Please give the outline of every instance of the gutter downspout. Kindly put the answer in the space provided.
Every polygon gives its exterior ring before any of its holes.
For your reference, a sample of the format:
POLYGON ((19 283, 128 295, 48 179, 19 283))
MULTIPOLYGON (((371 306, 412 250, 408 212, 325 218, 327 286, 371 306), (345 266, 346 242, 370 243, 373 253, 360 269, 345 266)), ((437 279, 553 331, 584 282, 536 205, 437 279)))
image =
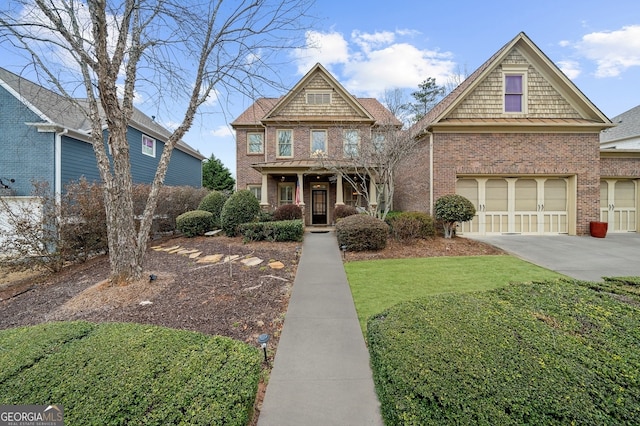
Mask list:
POLYGON ((55 132, 55 151, 54 158, 55 156, 54 165, 55 170, 54 173, 54 193, 56 201, 59 204, 61 200, 62 179, 61 172, 62 155, 61 153, 62 141, 62 137, 68 133, 68 129, 66 128, 59 132, 55 132))
POLYGON ((429 212, 432 216, 434 213, 434 192, 433 188, 434 172, 433 167, 434 163, 433 156, 433 132, 427 132, 429 135, 429 177, 430 181, 429 188, 429 212))

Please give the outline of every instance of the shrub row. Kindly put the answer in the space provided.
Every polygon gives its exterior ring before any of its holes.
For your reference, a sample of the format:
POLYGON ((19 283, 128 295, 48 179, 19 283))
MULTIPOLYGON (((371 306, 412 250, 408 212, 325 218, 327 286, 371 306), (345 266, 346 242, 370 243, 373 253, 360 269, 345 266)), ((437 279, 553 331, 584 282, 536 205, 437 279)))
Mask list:
POLYGON ((389 227, 384 221, 365 214, 356 214, 341 219, 336 225, 336 235, 340 246, 345 246, 347 250, 352 251, 381 250, 386 247, 388 232, 389 234, 389 227))
POLYGON ((0 405, 60 403, 64 408, 65 424, 138 424, 247 425, 251 417, 261 371, 261 357, 258 349, 228 338, 141 324, 71 322, 67 323, 49 323, 0 331, 0 405))
POLYGON ((263 240, 272 241, 303 241, 304 231, 303 223, 301 219, 287 220, 265 222, 252 222, 239 225, 239 232, 243 237, 245 241, 259 241, 263 240))
POLYGON ((512 285, 491 292, 441 295, 399 304, 371 318, 367 326, 367 335, 375 381, 385 424, 427 425, 460 424, 634 424, 640 415, 640 317, 637 305, 639 300, 635 284, 622 284, 631 287, 623 296, 592 290, 593 284, 568 281, 552 281, 512 285))

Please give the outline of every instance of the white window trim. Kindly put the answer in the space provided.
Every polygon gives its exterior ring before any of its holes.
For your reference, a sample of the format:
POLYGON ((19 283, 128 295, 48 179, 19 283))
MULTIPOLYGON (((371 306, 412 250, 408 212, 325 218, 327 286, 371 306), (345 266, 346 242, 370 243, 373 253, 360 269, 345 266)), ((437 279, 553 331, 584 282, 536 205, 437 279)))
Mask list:
POLYGON ((294 156, 294 133, 292 129, 277 129, 276 134, 276 158, 293 158, 294 156), (279 138, 280 132, 290 132, 291 136, 291 155, 287 156, 280 155, 280 147, 279 138))
POLYGON ((265 144, 264 142, 265 138, 264 133, 260 132, 248 132, 247 135, 247 154, 250 155, 259 155, 264 154, 264 150, 265 144), (251 151, 250 148, 250 136, 253 135, 260 135, 262 139, 261 149, 258 153, 258 151, 251 151))
POLYGON ((248 184, 247 187, 247 189, 251 191, 258 200, 260 202, 262 202, 261 197, 261 193, 262 185, 260 184, 248 184), (256 193, 257 191, 257 195, 256 193))
POLYGON ((328 133, 326 129, 311 129, 310 134, 310 151, 312 155, 316 154, 316 150, 315 150, 313 145, 314 143, 313 136, 314 132, 320 132, 324 133, 325 136, 324 141, 324 149, 322 150, 322 154, 327 154, 328 152, 328 133))
POLYGON ((510 114, 520 116, 528 113, 528 66, 521 64, 503 64, 502 67, 503 74, 502 81, 502 110, 504 114, 510 114), (506 87, 506 76, 513 76, 516 75, 522 76, 522 112, 507 112, 505 103, 506 87))
POLYGON ((343 141, 342 145, 343 149, 343 157, 346 158, 351 158, 358 157, 360 154, 360 145, 361 139, 359 130, 355 129, 345 129, 343 132, 343 141), (357 139, 355 155, 347 154, 346 147, 347 138, 346 136, 347 132, 353 132, 351 131, 356 132, 357 139))
POLYGON ((293 182, 287 182, 283 183, 279 183, 278 186, 278 206, 284 205, 286 204, 294 204, 295 202, 295 183, 293 182), (281 190, 285 187, 291 187, 292 189, 292 198, 290 203, 286 199, 287 202, 283 202, 283 200, 281 196, 282 195, 281 190))
POLYGON ((142 148, 141 151, 143 155, 149 156, 155 158, 156 156, 156 139, 152 138, 148 135, 142 134, 141 144, 142 148), (144 143, 148 141, 152 142, 151 151, 151 153, 147 152, 148 148, 146 144, 144 143))

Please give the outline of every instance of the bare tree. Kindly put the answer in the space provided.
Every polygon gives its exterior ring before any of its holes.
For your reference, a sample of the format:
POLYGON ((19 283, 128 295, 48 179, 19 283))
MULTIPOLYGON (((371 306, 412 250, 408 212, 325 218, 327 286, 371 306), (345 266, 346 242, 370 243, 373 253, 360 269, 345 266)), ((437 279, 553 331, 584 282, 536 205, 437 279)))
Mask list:
POLYGON ((125 283, 141 278, 145 252, 154 213, 173 149, 192 125, 196 113, 209 97, 222 91, 252 95, 262 86, 278 83, 269 56, 284 48, 293 47, 311 0, 226 0, 195 2, 176 0, 10 0, 5 2, 0 13, 0 42, 10 43, 29 60, 42 78, 71 100, 83 97, 82 105, 91 123, 91 139, 104 189, 112 282, 125 283), (161 105, 167 98, 174 108, 182 98, 186 106, 177 126, 165 143, 138 230, 135 223, 132 196, 132 180, 127 131, 134 109, 135 96, 144 96, 146 100, 161 105), (103 125, 107 130, 107 145, 112 155, 109 160, 103 136, 103 125))
POLYGON ((358 145, 351 148, 346 145, 343 153, 331 158, 322 153, 316 152, 313 156, 321 160, 321 166, 338 174, 364 199, 368 207, 367 213, 384 220, 391 208, 395 187, 395 175, 400 162, 412 153, 419 142, 410 136, 409 132, 400 128, 397 123, 380 125, 361 135, 358 145))
POLYGON ((408 127, 412 122, 410 115, 410 110, 409 101, 405 90, 398 88, 386 89, 383 94, 381 102, 389 111, 403 123, 405 127, 408 127))

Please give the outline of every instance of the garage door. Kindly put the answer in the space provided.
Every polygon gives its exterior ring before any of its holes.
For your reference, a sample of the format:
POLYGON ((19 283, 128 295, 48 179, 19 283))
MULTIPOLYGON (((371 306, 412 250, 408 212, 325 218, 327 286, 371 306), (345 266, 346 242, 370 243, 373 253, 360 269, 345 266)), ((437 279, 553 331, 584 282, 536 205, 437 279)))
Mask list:
POLYGON ((637 195, 638 189, 637 180, 623 179, 605 179, 601 181, 600 190, 601 221, 608 222, 608 232, 635 232, 637 229, 637 195))
POLYGON ((492 177, 467 177, 458 179, 456 186, 456 192, 472 201, 476 209, 476 215, 471 221, 460 224, 458 231, 462 233, 483 235, 490 234, 556 234, 568 232, 568 210, 567 193, 568 183, 566 178, 514 178, 492 177))

